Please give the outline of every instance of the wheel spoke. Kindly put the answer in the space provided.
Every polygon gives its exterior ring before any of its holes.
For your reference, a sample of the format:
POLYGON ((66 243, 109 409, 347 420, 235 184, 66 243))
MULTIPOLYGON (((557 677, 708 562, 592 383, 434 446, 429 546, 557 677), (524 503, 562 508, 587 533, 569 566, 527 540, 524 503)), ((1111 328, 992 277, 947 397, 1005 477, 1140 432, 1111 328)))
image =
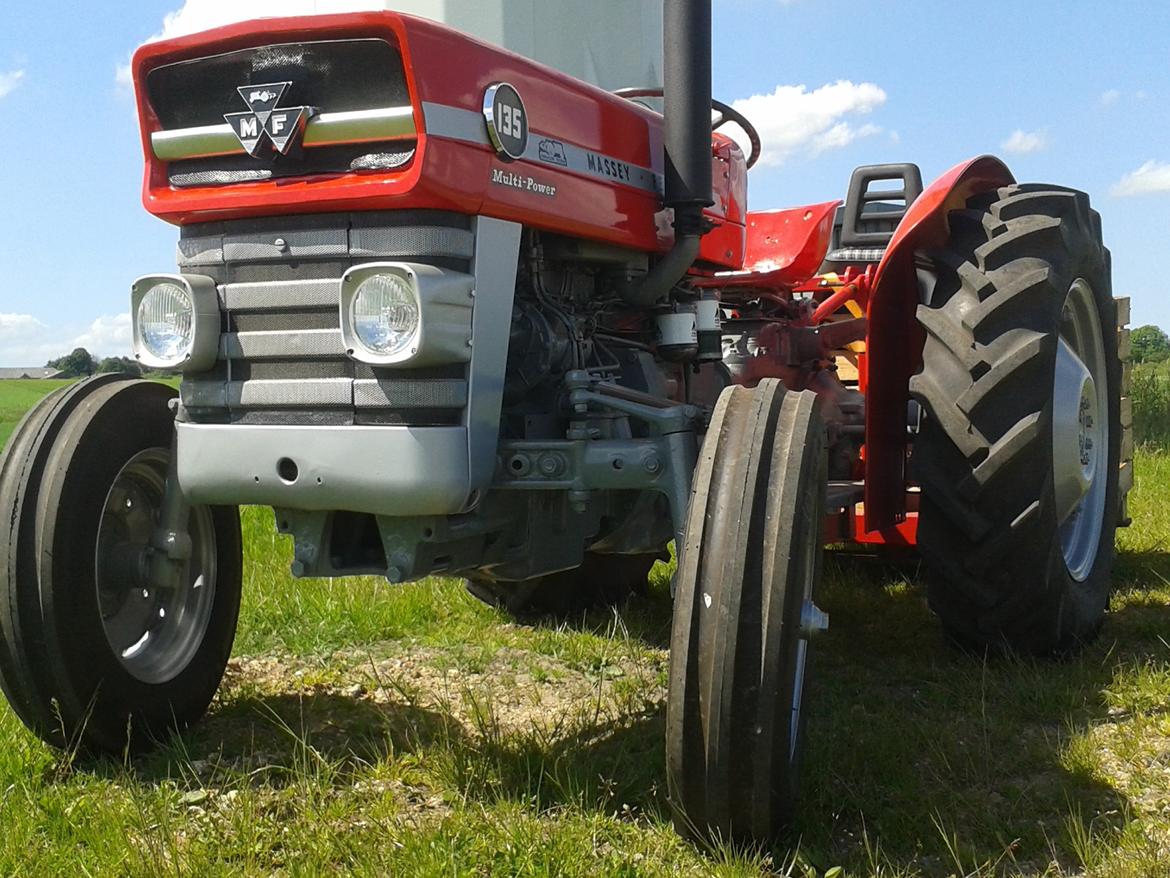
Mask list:
POLYGON ((118 655, 122 655, 142 639, 143 635, 149 628, 152 617, 155 615, 154 602, 148 591, 140 589, 131 589, 118 596, 121 603, 117 610, 109 616, 103 616, 103 622, 110 645, 118 655))

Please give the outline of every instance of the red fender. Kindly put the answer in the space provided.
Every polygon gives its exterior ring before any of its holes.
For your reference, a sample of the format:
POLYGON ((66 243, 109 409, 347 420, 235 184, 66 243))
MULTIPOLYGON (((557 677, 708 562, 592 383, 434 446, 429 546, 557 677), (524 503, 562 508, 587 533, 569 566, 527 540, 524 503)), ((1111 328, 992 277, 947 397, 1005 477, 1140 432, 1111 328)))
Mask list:
POLYGON ((982 156, 957 165, 930 185, 908 210, 890 243, 876 273, 868 308, 866 423, 865 530, 874 531, 895 527, 905 514, 906 423, 909 379, 920 367, 924 335, 915 318, 919 297, 914 259, 915 251, 945 246, 950 234, 949 212, 964 207, 969 198, 1016 182, 1005 163, 992 156, 982 156))

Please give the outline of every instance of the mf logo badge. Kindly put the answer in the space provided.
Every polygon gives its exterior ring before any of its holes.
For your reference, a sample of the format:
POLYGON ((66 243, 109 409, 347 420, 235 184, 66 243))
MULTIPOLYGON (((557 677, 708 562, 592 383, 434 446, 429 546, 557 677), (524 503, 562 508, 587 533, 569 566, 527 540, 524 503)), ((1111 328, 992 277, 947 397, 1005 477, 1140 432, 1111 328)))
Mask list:
POLYGON ((488 88, 484 96, 483 111, 491 144, 499 156, 507 161, 520 159, 527 149, 529 134, 528 119, 523 102, 517 90, 508 83, 497 83, 488 88))
POLYGON ((224 116, 249 156, 258 157, 264 152, 264 145, 267 140, 279 154, 286 154, 301 141, 305 127, 314 112, 313 108, 307 107, 277 108, 277 104, 292 83, 283 82, 269 84, 239 87, 237 91, 250 108, 250 112, 232 113, 224 116))

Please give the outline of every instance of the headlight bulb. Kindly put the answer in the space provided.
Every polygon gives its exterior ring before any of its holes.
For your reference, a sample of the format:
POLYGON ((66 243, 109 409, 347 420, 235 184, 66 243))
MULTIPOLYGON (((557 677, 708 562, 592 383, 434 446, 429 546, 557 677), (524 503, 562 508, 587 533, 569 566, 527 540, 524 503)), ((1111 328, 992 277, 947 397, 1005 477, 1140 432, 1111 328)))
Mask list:
POLYGON ((142 342, 151 355, 161 361, 176 365, 182 362, 189 354, 194 336, 194 308, 190 297, 185 289, 174 283, 165 282, 152 287, 143 297, 138 308, 137 319, 142 342))
POLYGON ((354 331, 360 344, 376 355, 395 357, 407 351, 415 344, 420 324, 420 311, 417 297, 410 283, 396 274, 379 273, 370 276, 360 283, 352 300, 351 317, 354 331))

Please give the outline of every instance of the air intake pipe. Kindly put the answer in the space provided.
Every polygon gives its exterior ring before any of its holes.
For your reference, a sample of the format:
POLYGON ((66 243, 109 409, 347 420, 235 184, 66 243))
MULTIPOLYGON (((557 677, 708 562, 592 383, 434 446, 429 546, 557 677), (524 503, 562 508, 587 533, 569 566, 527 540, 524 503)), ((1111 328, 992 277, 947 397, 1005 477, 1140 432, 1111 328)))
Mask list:
POLYGON ((675 210, 675 242, 673 247, 652 269, 630 297, 633 304, 648 307, 666 296, 685 275, 697 258, 704 229, 703 209, 712 204, 711 96, 712 86, 712 0, 666 0, 664 12, 665 205, 675 210))

